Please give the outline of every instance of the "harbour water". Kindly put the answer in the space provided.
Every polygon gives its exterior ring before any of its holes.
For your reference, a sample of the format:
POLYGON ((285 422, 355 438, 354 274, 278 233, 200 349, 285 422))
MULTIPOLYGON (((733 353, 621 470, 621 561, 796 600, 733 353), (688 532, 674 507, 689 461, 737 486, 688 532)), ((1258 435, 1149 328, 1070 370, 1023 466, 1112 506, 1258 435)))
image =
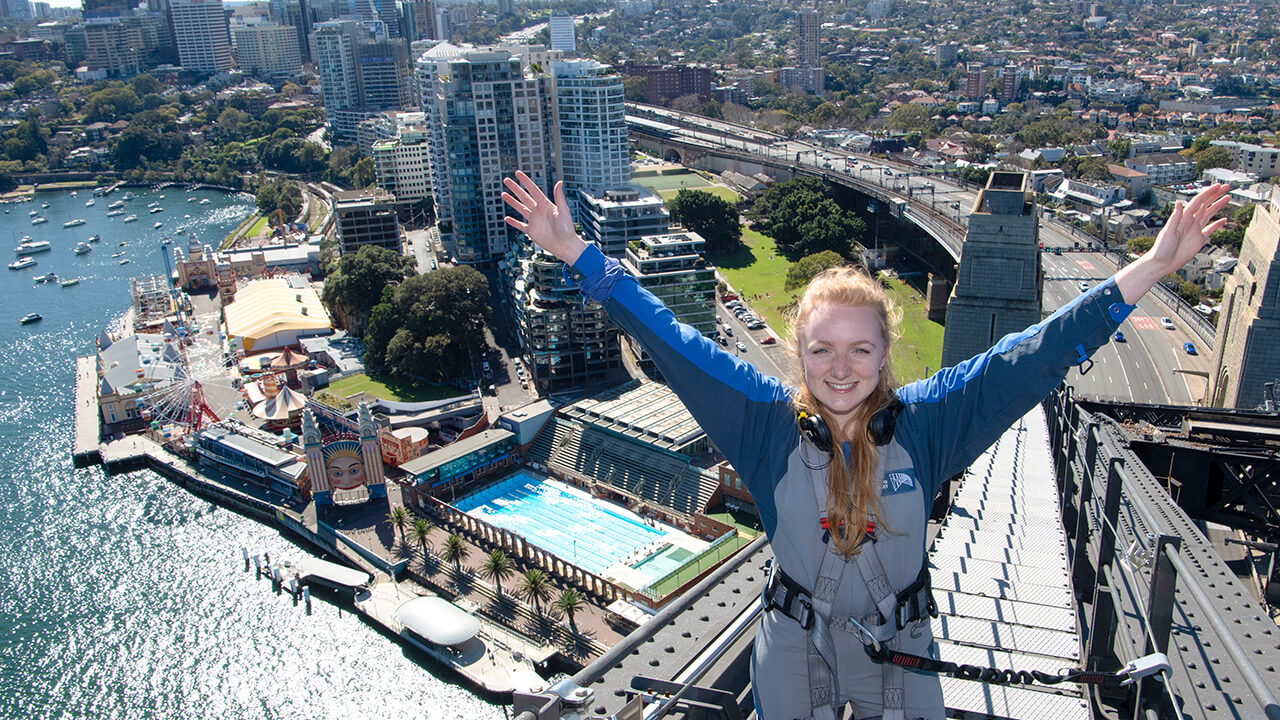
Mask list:
POLYGON ((336 600, 315 601, 311 615, 242 569, 241 546, 279 558, 299 558, 308 552, 276 531, 195 497, 148 471, 108 477, 99 468, 73 469, 71 459, 71 412, 75 356, 92 352, 94 336, 129 307, 128 277, 165 272, 163 236, 179 241, 178 224, 215 246, 251 209, 251 200, 214 191, 187 192, 174 186, 163 191, 137 190, 125 216, 106 217, 107 204, 123 192, 85 207, 90 191, 36 194, 34 202, 1 205, 0 228, 8 263, 23 234, 52 242, 53 250, 35 255, 39 265, 22 271, 0 270, 0 564, 0 718, 332 718, 375 717, 461 719, 502 718, 503 710, 473 695, 423 654, 405 649, 336 600), (31 277, 49 272, 82 279, 78 286, 35 285, 31 277), (102 236, 90 254, 76 256, 71 249, 94 233, 102 236), (32 311, 44 315, 40 322, 21 326, 17 319, 32 311), (30 210, 39 210, 49 222, 31 226, 30 210), (85 217, 87 224, 65 230, 63 222, 85 217), (163 213, 147 214, 150 201, 161 202, 163 213), (128 214, 138 214, 138 222, 121 223, 128 214))

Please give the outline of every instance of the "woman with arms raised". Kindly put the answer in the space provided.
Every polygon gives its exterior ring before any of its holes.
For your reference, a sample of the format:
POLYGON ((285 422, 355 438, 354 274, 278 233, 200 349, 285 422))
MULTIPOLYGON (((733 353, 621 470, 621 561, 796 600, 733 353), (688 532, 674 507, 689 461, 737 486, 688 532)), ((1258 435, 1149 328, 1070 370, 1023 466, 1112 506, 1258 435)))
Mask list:
POLYGON ((582 274, 582 293, 604 305, 613 320, 644 346, 667 381, 734 468, 752 495, 776 557, 764 593, 766 610, 755 640, 751 670, 757 713, 763 720, 836 719, 852 703, 855 718, 944 718, 939 679, 872 662, 861 647, 860 626, 897 651, 925 655, 932 642, 924 536, 928 511, 943 481, 964 468, 1061 382, 1069 370, 1104 343, 1153 284, 1189 261, 1224 220, 1210 221, 1226 203, 1226 187, 1215 184, 1175 210, 1148 253, 1036 325, 1004 338, 984 353, 926 379, 897 388, 889 363, 898 315, 878 283, 859 269, 835 268, 816 276, 801 295, 791 332, 801 374, 792 385, 763 374, 682 323, 618 264, 577 236, 559 182, 550 200, 524 173, 505 179, 504 201, 520 215, 505 221, 582 274))

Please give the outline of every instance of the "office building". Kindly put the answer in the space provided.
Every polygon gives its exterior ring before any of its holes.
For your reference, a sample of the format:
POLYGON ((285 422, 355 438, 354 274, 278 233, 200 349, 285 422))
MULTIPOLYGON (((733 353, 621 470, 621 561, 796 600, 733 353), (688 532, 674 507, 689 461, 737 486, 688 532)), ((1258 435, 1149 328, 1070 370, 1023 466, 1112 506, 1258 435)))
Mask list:
POLYGON ((107 21, 100 20, 82 25, 69 31, 69 35, 82 37, 83 46, 75 42, 68 43, 83 48, 77 55, 87 66, 101 68, 111 77, 128 78, 141 72, 148 66, 142 32, 136 27, 132 27, 118 20, 107 21))
POLYGON ((970 214, 968 230, 954 288, 946 312, 942 365, 949 367, 985 351, 1004 335, 1022 330, 1040 321, 1041 273, 1037 215, 1026 172, 995 171, 976 200, 976 211, 970 214))
POLYGON ((1224 288, 1213 356, 1207 404, 1218 407, 1252 410, 1261 407, 1269 383, 1273 399, 1280 384, 1280 282, 1272 282, 1272 277, 1280 279, 1280 195, 1273 189, 1269 204, 1256 206, 1252 221, 1246 231, 1239 259, 1224 288))
POLYGON ((291 28, 295 32, 297 45, 302 61, 312 62, 312 55, 310 45, 310 37, 312 30, 312 21, 309 0, 270 0, 269 7, 269 17, 276 24, 291 28))
POLYGON ((597 245, 604 254, 621 259, 630 243, 646 236, 668 233, 669 214, 662 199, 646 188, 636 185, 609 188, 601 192, 579 190, 578 220, 584 239, 597 245))
POLYGON ((1015 100, 1018 94, 1020 78, 1020 71, 1016 66, 1010 65, 1006 65, 1000 71, 1000 79, 1001 83, 998 98, 1002 104, 1007 104, 1015 100))
POLYGON ((799 24, 800 44, 798 57, 799 65, 807 67, 820 67, 820 26, 821 22, 819 13, 812 10, 804 10, 799 13, 799 24))
POLYGON ((221 0, 170 0, 169 7, 172 26, 180 64, 186 70, 200 74, 211 74, 230 71, 232 67, 231 45, 227 20, 221 0))
POLYGON ((338 245, 340 256, 352 253, 367 245, 373 245, 401 253, 401 243, 394 196, 380 189, 364 189, 333 193, 333 210, 338 236, 338 245))
POLYGON ((436 39, 435 24, 436 11, 432 0, 399 0, 397 6, 399 17, 401 37, 409 44, 419 40, 436 39))
POLYGON ((375 165, 376 181, 379 187, 395 196, 397 203, 418 202, 430 195, 431 184, 427 129, 423 126, 399 127, 395 138, 372 143, 371 152, 375 165))
POLYGON ((593 60, 573 60, 552 62, 556 110, 558 121, 562 180, 565 184, 567 197, 573 197, 573 191, 584 190, 597 194, 605 189, 627 184, 630 179, 630 161, 624 105, 625 95, 621 77, 608 66, 593 60))
POLYGON ((514 232, 503 220, 507 210, 501 199, 502 179, 520 168, 548 190, 559 173, 554 163, 560 151, 555 131, 550 76, 525 74, 521 58, 507 49, 465 49, 444 43, 423 54, 417 63, 422 103, 430 133, 432 188, 441 240, 446 251, 460 263, 475 264, 493 262, 507 254, 514 232))
POLYGON ((1213 140, 1210 144, 1224 148, 1230 153, 1232 160, 1232 169, 1242 172, 1252 173, 1265 180, 1277 175, 1277 161, 1280 157, 1280 148, 1230 140, 1213 140))
POLYGON ((569 54, 576 54, 575 17, 559 12, 554 12, 549 20, 550 48, 569 54))
POLYGON ((302 61, 296 28, 274 24, 259 24, 235 27, 232 32, 236 61, 241 70, 257 77, 268 79, 283 79, 295 77, 301 72, 302 61))
POLYGON ((361 121, 382 111, 410 109, 413 105, 413 91, 407 47, 402 39, 390 39, 376 35, 362 23, 351 20, 317 22, 312 38, 312 44, 317 70, 320 77, 327 127, 337 140, 350 141, 356 139, 356 128, 361 121))

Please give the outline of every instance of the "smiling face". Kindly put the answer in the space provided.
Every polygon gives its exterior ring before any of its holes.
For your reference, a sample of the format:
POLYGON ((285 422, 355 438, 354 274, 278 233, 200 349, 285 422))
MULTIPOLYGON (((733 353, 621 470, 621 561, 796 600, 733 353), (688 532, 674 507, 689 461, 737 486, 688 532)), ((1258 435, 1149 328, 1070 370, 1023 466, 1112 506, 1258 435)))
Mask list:
POLYGON ((349 490, 363 485, 365 480, 361 458, 353 453, 341 452, 330 457, 326 463, 326 475, 332 488, 344 490, 349 490))
POLYGON ((877 385, 886 354, 887 345, 877 311, 871 306, 850 306, 822 302, 811 309, 799 339, 799 352, 806 385, 812 395, 844 428, 856 410, 872 393, 877 385))

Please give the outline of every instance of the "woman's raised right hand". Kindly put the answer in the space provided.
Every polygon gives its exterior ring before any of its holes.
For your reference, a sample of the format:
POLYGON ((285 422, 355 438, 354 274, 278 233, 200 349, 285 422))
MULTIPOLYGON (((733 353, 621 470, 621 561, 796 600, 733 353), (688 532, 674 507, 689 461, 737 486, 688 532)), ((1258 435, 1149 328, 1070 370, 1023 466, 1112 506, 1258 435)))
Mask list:
POLYGON ((574 230, 574 223, 565 199, 562 182, 557 182, 553 190, 554 202, 522 171, 517 171, 514 178, 504 178, 503 182, 508 191, 502 194, 503 201, 523 217, 523 221, 508 215, 504 219, 509 226, 525 233, 541 248, 572 266, 587 245, 574 230))

